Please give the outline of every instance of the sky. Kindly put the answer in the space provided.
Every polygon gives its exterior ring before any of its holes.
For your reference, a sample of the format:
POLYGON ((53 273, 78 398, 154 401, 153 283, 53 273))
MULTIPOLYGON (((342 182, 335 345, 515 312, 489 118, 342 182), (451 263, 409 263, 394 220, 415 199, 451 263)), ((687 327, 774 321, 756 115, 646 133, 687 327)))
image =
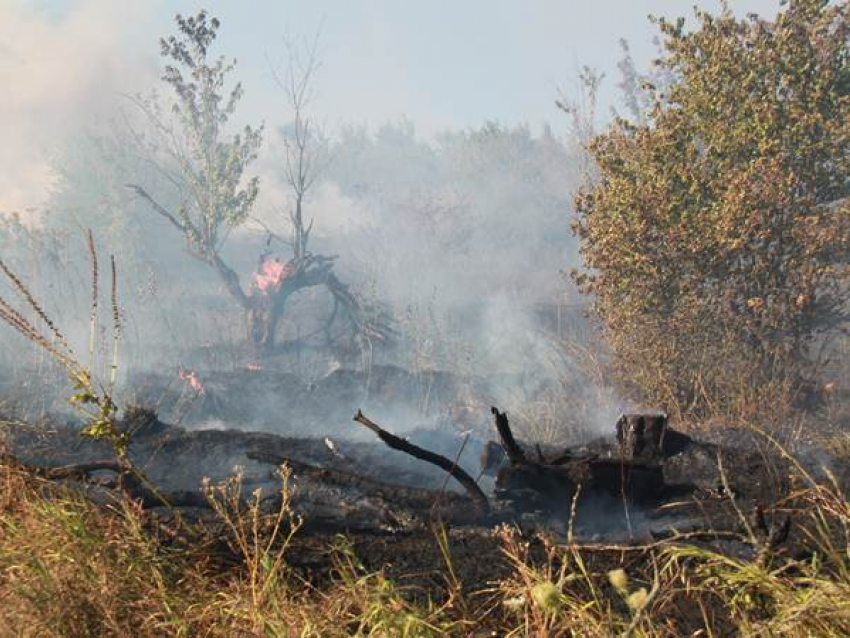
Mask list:
MULTIPOLYGON (((647 15, 692 16, 694 4, 716 13, 720 0, 207 0, 0 0, 0 177, 0 212, 24 211, 42 206, 54 179, 50 159, 67 139, 110 115, 125 99, 122 95, 150 90, 159 80, 158 38, 172 32, 175 13, 191 14, 204 7, 222 21, 216 50, 238 60, 237 73, 246 91, 240 115, 244 123, 280 124, 288 119, 281 91, 272 80, 272 69, 285 55, 284 36, 294 40, 318 37, 322 66, 316 78, 314 111, 330 132, 345 124, 377 125, 407 117, 424 138, 446 128, 474 127, 491 120, 507 125, 527 122, 534 130, 549 122, 557 133, 568 125, 554 103, 560 91, 573 95, 579 69, 585 64, 607 75, 601 94, 604 114, 613 106, 620 38, 627 38, 638 66, 647 66, 657 51, 652 41, 657 32, 647 15)), ((775 15, 780 0, 729 0, 736 14, 775 15)))

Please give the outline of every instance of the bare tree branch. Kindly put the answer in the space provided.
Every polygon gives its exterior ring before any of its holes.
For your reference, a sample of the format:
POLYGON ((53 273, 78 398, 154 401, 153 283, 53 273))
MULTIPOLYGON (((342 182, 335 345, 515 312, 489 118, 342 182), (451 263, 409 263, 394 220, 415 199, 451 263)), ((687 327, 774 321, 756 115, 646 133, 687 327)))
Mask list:
POLYGON ((476 503, 484 515, 490 512, 489 502, 486 496, 473 478, 455 463, 443 456, 421 448, 385 430, 358 410, 353 420, 363 425, 375 433, 389 447, 406 453, 414 457, 437 466, 446 471, 462 485, 469 495, 476 503))
POLYGON ((140 185, 127 183, 125 186, 133 191, 139 196, 148 202, 155 212, 156 212, 165 218, 183 233, 187 232, 187 227, 171 213, 166 208, 161 205, 140 185))
POLYGON ((292 190, 294 205, 290 217, 293 227, 293 244, 296 260, 303 258, 307 252, 311 223, 309 228, 305 228, 303 206, 307 194, 316 182, 319 170, 316 161, 317 151, 316 145, 321 139, 321 134, 307 114, 307 109, 313 97, 311 80, 321 65, 317 55, 318 33, 312 42, 304 44, 301 51, 288 39, 284 40, 288 55, 286 73, 282 76, 274 66, 271 71, 274 80, 283 91, 294 118, 284 137, 285 163, 284 178, 292 190))

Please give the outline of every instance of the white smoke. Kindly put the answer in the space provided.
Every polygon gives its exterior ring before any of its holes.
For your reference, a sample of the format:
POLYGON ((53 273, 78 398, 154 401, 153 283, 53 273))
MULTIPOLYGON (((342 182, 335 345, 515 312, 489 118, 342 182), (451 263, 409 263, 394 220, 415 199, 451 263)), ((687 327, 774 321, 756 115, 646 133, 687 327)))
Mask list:
POLYGON ((52 13, 41 3, 6 0, 0 4, 0 136, 0 212, 26 211, 42 207, 56 178, 51 167, 51 156, 69 136, 105 117, 120 99, 119 94, 145 89, 155 81, 157 70, 155 57, 141 54, 151 52, 151 46, 142 46, 140 38, 146 38, 154 4, 140 0, 80 0, 69 5, 63 15, 52 13))

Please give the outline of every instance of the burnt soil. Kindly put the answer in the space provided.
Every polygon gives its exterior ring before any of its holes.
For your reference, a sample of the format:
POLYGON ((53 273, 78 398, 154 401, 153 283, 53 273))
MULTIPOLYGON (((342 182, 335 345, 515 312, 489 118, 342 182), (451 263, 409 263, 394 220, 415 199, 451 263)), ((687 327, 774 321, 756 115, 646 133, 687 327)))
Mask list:
MULTIPOLYGON (((351 476, 356 480, 331 485, 308 473, 293 472, 296 510, 305 515, 306 525, 295 537, 287 559, 298 578, 319 587, 335 575, 335 548, 344 534, 365 572, 381 571, 411 595, 444 599, 448 594, 445 561, 435 537, 435 524, 446 524, 454 570, 467 592, 481 592, 512 573, 495 526, 508 523, 528 536, 535 559, 544 560, 534 532, 543 529, 562 539, 568 522, 540 512, 521 512, 500 508, 495 498, 492 517, 474 516, 463 491, 440 470, 387 447, 350 421, 364 394, 363 379, 350 371, 337 371, 311 388, 282 374, 242 372, 208 376, 208 392, 216 394, 180 427, 165 423, 149 410, 130 410, 122 424, 131 434, 131 458, 163 490, 199 490, 204 477, 220 482, 240 470, 246 493, 258 487, 271 494, 280 486, 273 464, 253 458, 255 451, 351 476), (282 422, 326 423, 314 436, 288 436, 268 431, 251 431, 253 420, 238 421, 259 411, 268 388, 280 388, 259 429, 271 430, 282 422), (422 508, 415 489, 435 491, 452 506, 445 509, 422 508), (218 429, 198 429, 215 419, 218 429), (359 483, 357 476, 373 482, 359 483)), ((744 513, 761 505, 772 522, 793 511, 786 498, 798 485, 788 462, 768 443, 752 431, 731 428, 708 431, 698 440, 683 435, 662 461, 663 479, 670 490, 651 505, 633 509, 627 522, 622 501, 592 494, 582 495, 573 525, 579 541, 592 545, 649 543, 675 530, 742 531, 730 497, 744 513)), ((4 440, 11 454, 27 464, 53 467, 113 457, 109 444, 80 437, 78 426, 56 417, 34 427, 9 427, 4 440)), ((368 393, 372 407, 380 412, 422 396, 418 379, 389 368, 382 371, 368 393)), ((427 428, 395 420, 382 425, 452 459, 464 443, 457 427, 427 428)), ((591 568, 600 572, 622 566, 638 574, 645 568, 646 552, 588 551, 591 568)), ((820 478, 832 470, 846 489, 850 482, 850 469, 813 448, 801 456, 806 468, 820 478)), ((429 400, 447 413, 460 393, 448 378, 434 379, 429 400)), ((459 463, 474 476, 480 476, 479 459, 488 441, 475 435, 467 441, 459 463)), ((563 450, 576 457, 612 454, 614 423, 610 435, 563 450)), ((150 403, 156 393, 165 411, 175 410, 179 395, 164 400, 161 380, 149 379, 138 393, 150 403)), ((700 540, 717 550, 743 557, 752 556, 752 548, 742 542, 700 540)), ((689 626, 690 610, 683 603, 681 627, 689 626)), ((482 477, 482 483, 492 495, 492 478, 482 477)), ((489 420, 486 409, 479 409, 481 422, 489 420)), ((693 614, 694 627, 701 626, 698 611, 693 614)), ((529 453, 536 450, 533 442, 525 446, 529 453)), ((545 449, 547 457, 558 451, 545 449)))

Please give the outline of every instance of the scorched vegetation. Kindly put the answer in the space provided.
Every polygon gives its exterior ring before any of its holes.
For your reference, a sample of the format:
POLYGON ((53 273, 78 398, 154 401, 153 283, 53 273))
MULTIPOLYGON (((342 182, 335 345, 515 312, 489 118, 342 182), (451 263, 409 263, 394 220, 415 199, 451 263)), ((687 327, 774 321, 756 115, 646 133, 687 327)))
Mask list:
POLYGON ((585 68, 582 97, 556 102, 571 117, 572 138, 491 124, 422 141, 408 122, 327 134, 313 117, 319 41, 287 41, 287 63, 270 71, 290 118, 264 157, 265 126, 234 127, 244 91, 228 58, 213 56, 222 24, 205 12, 176 19, 177 32, 160 41, 165 93, 124 97, 122 116, 61 157, 51 214, 37 225, 9 216, 0 230, 0 318, 4 323, 0 416, 0 635, 67 636, 850 636, 850 412, 847 406, 850 86, 848 1, 792 0, 771 20, 697 11, 695 23, 658 19, 663 45, 654 71, 641 72, 623 42, 622 89, 629 114, 599 129, 596 108, 602 76, 585 68), (335 206, 372 221, 326 232, 335 206), (257 166, 265 162, 279 178, 263 209, 257 166), (114 249, 106 270, 96 244, 114 249))

